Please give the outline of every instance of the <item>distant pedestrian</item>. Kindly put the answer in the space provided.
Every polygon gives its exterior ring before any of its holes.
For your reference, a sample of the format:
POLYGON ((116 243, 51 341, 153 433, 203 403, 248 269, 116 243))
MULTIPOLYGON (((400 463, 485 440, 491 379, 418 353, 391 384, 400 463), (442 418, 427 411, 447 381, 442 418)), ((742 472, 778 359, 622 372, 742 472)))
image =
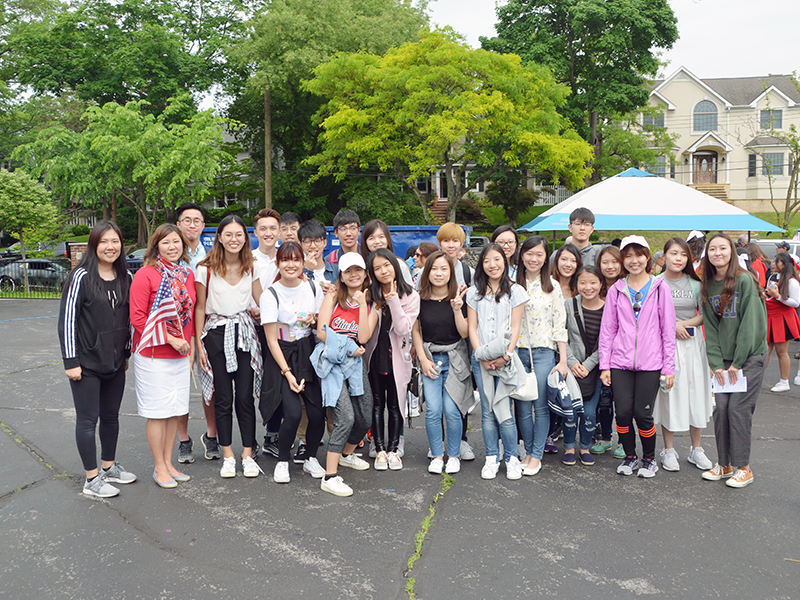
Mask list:
POLYGON ((767 359, 767 367, 774 347, 779 361, 780 379, 770 390, 775 393, 789 391, 790 387, 789 382, 791 363, 788 346, 790 340, 800 339, 800 319, 796 311, 800 305, 800 281, 793 261, 787 253, 780 253, 775 256, 772 270, 778 277, 777 281, 772 281, 765 290, 768 325, 767 341, 769 349, 767 359))
POLYGON ((76 413, 75 432, 76 442, 86 475, 83 492, 87 495, 105 498, 118 495, 119 489, 109 483, 127 484, 136 480, 136 476, 128 472, 115 460, 119 430, 119 412, 125 385, 125 374, 131 349, 129 310, 130 279, 122 246, 122 234, 115 223, 100 220, 90 232, 87 248, 79 264, 71 273, 64 284, 59 313, 58 332, 66 375, 69 379, 76 413), (99 418, 102 470, 97 470, 96 433, 99 418))

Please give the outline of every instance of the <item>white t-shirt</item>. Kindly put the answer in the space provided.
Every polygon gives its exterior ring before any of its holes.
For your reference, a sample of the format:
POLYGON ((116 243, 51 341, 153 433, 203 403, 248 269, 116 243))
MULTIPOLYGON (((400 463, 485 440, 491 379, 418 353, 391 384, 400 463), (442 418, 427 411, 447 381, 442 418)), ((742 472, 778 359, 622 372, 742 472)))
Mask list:
MULTIPOLYGON (((301 325, 297 318, 299 313, 318 314, 325 295, 317 287, 313 288, 307 281, 301 281, 297 287, 286 287, 279 281, 270 286, 278 295, 278 301, 270 289, 265 289, 260 298, 261 324, 280 323, 288 326, 288 334, 290 338, 300 339, 312 334, 312 329, 307 325, 301 325)), ((284 339, 282 327, 281 338, 284 339)))
MULTIPOLYGON (((253 272, 244 274, 236 285, 231 285, 223 278, 212 274, 208 282, 208 267, 198 265, 196 281, 205 286, 207 290, 205 313, 208 315, 215 314, 226 317, 231 316, 243 311, 249 310, 252 304, 253 272)), ((222 320, 219 325, 227 322, 222 320)))
POLYGON ((325 278, 324 274, 325 270, 324 265, 323 268, 316 270, 311 270, 313 276, 313 280, 317 286, 320 291, 322 288, 325 284, 329 283, 325 278))
POLYGON ((274 259, 263 253, 262 253, 259 248, 253 250, 253 255, 256 261, 258 271, 261 284, 264 290, 272 285, 278 273, 278 268, 274 259))

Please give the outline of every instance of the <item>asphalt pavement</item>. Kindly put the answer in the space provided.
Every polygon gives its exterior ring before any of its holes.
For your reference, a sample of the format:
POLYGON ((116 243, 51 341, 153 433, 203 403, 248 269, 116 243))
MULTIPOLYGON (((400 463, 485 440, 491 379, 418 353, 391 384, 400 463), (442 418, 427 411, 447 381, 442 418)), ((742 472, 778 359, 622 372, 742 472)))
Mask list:
MULTIPOLYGON (((117 459, 140 478, 114 498, 99 501, 82 495, 83 471, 74 441, 74 411, 56 337, 57 300, 0 300, 0 453, 0 599, 134 599, 306 598, 382 600, 511 599, 550 596, 566 598, 800 598, 800 484, 793 466, 799 447, 800 387, 779 395, 768 391, 778 378, 776 360, 770 365, 755 414, 752 462, 755 483, 741 490, 701 480, 700 471, 688 463, 689 437, 676 435, 676 448, 682 460, 680 473, 659 472, 653 480, 618 476, 610 453, 600 456, 594 466, 563 466, 556 455, 547 455, 539 475, 517 481, 505 480, 503 467, 495 481, 480 480, 483 452, 479 415, 472 415, 470 437, 478 459, 465 463, 452 482, 427 472, 427 445, 422 416, 406 427, 404 469, 397 472, 339 470, 356 493, 348 499, 329 495, 297 465, 291 465, 291 484, 281 485, 272 482, 273 457, 258 459, 267 476, 224 480, 219 477, 220 462, 203 459, 199 438, 204 429, 200 395, 193 390, 190 406, 190 433, 195 441, 196 462, 183 468, 193 479, 174 490, 161 490, 152 482, 152 459, 145 438, 145 420, 137 416, 132 370, 129 374, 122 409, 117 459)), ((711 460, 716 454, 711 424, 702 441, 711 460)), ((240 444, 235 426, 234 449, 240 444)))

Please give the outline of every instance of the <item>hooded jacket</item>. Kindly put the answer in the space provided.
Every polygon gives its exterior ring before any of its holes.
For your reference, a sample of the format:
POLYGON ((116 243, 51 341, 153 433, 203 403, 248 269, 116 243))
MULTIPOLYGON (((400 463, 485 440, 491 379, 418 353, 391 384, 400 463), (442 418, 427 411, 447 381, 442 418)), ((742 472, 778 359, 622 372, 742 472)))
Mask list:
POLYGON ((609 289, 606 299, 599 337, 599 365, 601 370, 618 369, 634 371, 659 371, 665 375, 673 375, 675 367, 675 327, 676 319, 671 290, 663 280, 653 278, 650 290, 643 302, 637 319, 634 312, 626 281, 620 279, 609 289))

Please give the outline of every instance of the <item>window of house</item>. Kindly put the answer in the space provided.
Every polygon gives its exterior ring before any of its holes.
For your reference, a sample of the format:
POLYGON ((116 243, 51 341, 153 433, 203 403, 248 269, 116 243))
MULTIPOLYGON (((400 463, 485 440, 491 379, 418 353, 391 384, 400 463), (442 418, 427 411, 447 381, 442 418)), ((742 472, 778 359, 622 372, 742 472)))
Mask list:
POLYGON ((665 156, 659 156, 654 164, 646 165, 646 169, 651 173, 660 177, 666 177, 666 160, 667 160, 665 156))
POLYGON ((717 131, 717 107, 712 101, 704 100, 697 104, 694 110, 693 131, 717 131))
POLYGON ((418 177, 415 183, 420 192, 424 193, 428 193, 430 190, 430 177, 418 177))
POLYGON ((765 153, 763 157, 763 161, 762 174, 768 176, 783 175, 783 165, 784 157, 783 153, 765 153))
POLYGON ((757 170, 757 156, 754 154, 750 154, 748 157, 748 177, 755 177, 757 170))
POLYGON ((676 176, 676 164, 673 160, 670 163, 670 178, 675 180, 676 176))
POLYGON ((446 175, 443 173, 440 177, 440 192, 439 194, 440 198, 448 198, 448 184, 446 175))
POLYGON ((660 113, 654 117, 653 115, 643 115, 643 121, 642 123, 644 127, 656 127, 663 128, 665 123, 664 118, 664 114, 660 113))
POLYGON ((782 109, 765 109, 760 111, 760 125, 761 129, 782 129, 782 109))

